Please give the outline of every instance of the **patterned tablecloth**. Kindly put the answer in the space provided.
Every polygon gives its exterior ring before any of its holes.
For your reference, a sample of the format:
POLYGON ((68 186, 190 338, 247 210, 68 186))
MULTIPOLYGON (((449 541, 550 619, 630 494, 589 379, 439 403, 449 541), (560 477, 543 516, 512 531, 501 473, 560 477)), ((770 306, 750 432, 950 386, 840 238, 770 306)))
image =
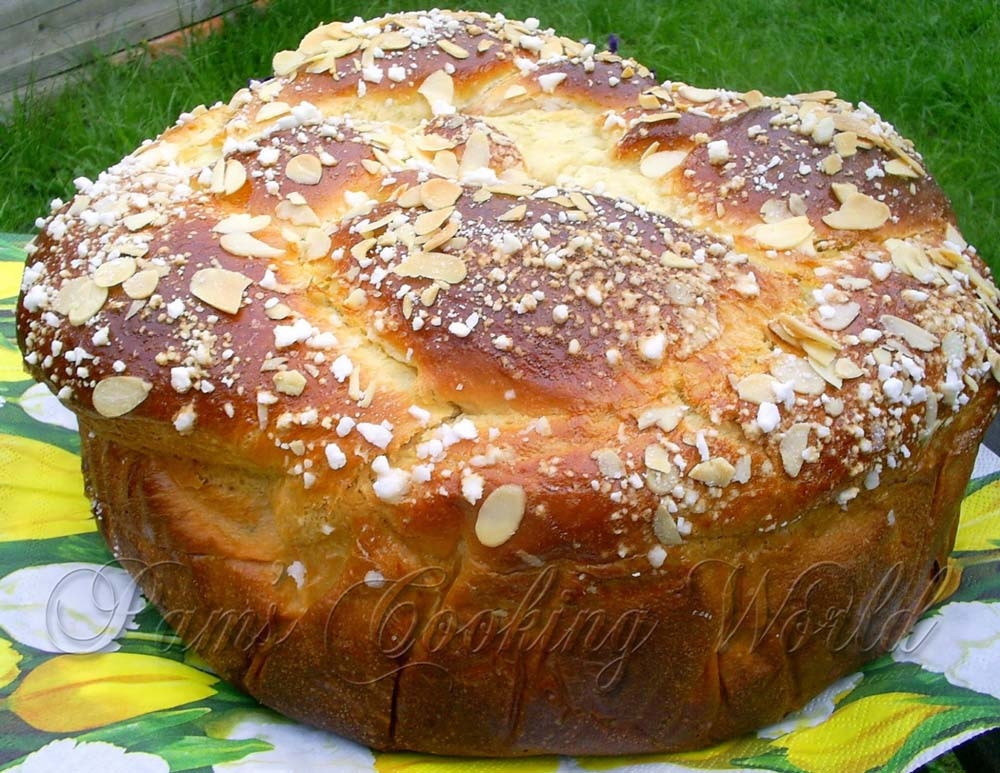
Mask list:
POLYGON ((822 771, 910 770, 983 731, 1000 726, 1000 457, 983 447, 963 507, 957 541, 939 597, 910 634, 892 652, 830 687, 797 713, 757 733, 695 753, 623 758, 534 758, 522 760, 462 760, 410 754, 383 754, 282 718, 221 681, 201 660, 187 651, 114 560, 98 534, 83 492, 75 419, 45 388, 25 379, 15 341, 13 314, 21 275, 23 237, 0 236, 0 769, 24 771, 168 771, 211 770, 378 771, 382 773, 633 771, 727 770, 822 771))

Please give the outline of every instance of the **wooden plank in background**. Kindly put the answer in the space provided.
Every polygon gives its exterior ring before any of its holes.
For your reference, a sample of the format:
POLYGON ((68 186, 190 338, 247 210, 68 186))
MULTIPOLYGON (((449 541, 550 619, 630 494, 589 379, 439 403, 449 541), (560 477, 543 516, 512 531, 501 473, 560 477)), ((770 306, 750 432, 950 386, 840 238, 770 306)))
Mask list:
POLYGON ((50 13, 58 9, 72 4, 75 0, 3 0, 3 7, 0 16, 0 31, 38 16, 50 13))
POLYGON ((11 4, 12 17, 5 6, 0 24, 0 93, 12 92, 34 81, 40 81, 92 60, 96 54, 113 52, 142 41, 161 36, 198 21, 218 15, 239 6, 248 4, 248 0, 137 0, 126 4, 116 0, 1 0, 11 4), (21 19, 8 25, 9 18, 21 19))

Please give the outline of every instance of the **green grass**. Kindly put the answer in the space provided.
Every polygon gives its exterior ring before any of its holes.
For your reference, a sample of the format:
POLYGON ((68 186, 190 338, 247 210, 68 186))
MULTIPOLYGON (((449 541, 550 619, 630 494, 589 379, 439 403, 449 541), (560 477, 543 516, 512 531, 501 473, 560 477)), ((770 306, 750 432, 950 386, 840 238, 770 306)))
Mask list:
MULTIPOLYGON (((481 2, 470 0, 459 5, 504 12, 511 18, 535 16, 567 35, 604 42, 609 33, 619 34, 622 51, 655 68, 660 77, 778 94, 829 87, 851 101, 864 100, 915 141, 956 208, 962 228, 995 268, 1000 268, 1000 235, 996 227, 1000 186, 1000 5, 994 0, 814 0, 659 0, 584 0, 481 2)), ((68 195, 74 176, 95 174, 173 121, 178 113, 197 104, 225 100, 251 76, 266 77, 272 52, 294 45, 317 22, 429 5, 409 2, 373 3, 312 0, 275 0, 262 11, 245 10, 216 34, 191 40, 184 56, 141 56, 125 64, 100 63, 60 95, 25 99, 0 120, 0 230, 28 230, 52 197, 68 195)))

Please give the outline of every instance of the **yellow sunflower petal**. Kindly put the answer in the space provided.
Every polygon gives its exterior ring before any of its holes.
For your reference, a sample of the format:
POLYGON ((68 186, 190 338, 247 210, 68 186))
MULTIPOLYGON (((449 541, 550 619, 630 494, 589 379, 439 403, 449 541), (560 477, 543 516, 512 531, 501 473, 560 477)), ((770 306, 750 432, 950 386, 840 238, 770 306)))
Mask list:
POLYGON ((218 678, 170 659, 147 655, 116 652, 90 655, 63 655, 44 662, 28 674, 8 699, 8 708, 24 721, 39 730, 58 733, 70 733, 103 726, 151 712, 170 708, 208 697, 216 692, 211 686, 218 678))
POLYGON ((871 696, 854 701, 835 711, 831 717, 820 725, 795 731, 772 742, 775 746, 785 747, 789 761, 802 768, 817 773, 858 773, 879 768, 895 754, 901 743, 929 718, 950 708, 942 705, 931 705, 920 700, 922 696, 910 693, 886 693, 871 696))
POLYGON ((0 434, 0 541, 50 538, 94 531, 97 527, 91 516, 89 501, 85 498, 79 457, 55 446, 20 436, 0 434))
POLYGON ((20 672, 19 664, 22 659, 22 655, 15 649, 10 641, 0 638, 0 687, 4 687, 16 679, 20 672))
POLYGON ((24 264, 19 261, 0 261, 0 299, 15 297, 19 294, 21 281, 24 269, 24 264))
MULTIPOLYGON (((13 348, 0 344, 0 381, 11 382, 27 381, 31 378, 25 371, 24 366, 20 352, 13 348)), ((0 265, 4 265, 1 261, 0 265)))
POLYGON ((669 763, 682 767, 711 770, 715 769, 730 770, 734 767, 732 760, 761 754, 771 748, 768 742, 753 736, 743 736, 703 749, 687 752, 647 755, 638 755, 619 757, 582 757, 577 759, 577 764, 581 769, 589 771, 614 771, 629 766, 656 763, 669 763))
POLYGON ((956 537, 955 550, 964 551, 982 551, 996 549, 1000 543, 1000 481, 995 481, 981 488, 963 500, 959 526, 956 537))

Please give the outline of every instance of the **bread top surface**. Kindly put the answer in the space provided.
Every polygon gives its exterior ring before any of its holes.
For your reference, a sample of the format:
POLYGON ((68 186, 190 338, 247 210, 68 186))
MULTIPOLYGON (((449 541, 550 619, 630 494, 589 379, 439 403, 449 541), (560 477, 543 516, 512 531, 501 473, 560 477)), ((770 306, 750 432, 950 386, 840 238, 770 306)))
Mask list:
POLYGON ((362 507, 394 532, 467 547, 501 568, 564 557, 600 562, 645 555, 655 568, 678 543, 781 529, 812 506, 835 499, 843 505, 905 466, 970 399, 996 394, 999 299, 986 266, 960 236, 947 201, 910 143, 865 105, 856 108, 827 91, 778 98, 659 82, 643 65, 539 29, 537 22, 437 11, 323 25, 274 59, 275 77, 241 90, 226 104, 198 108, 93 181, 80 179, 73 200, 55 203, 30 249, 18 313, 19 336, 29 369, 94 426, 137 448, 251 470, 304 506, 293 527, 296 543, 320 538, 330 520, 362 507))

